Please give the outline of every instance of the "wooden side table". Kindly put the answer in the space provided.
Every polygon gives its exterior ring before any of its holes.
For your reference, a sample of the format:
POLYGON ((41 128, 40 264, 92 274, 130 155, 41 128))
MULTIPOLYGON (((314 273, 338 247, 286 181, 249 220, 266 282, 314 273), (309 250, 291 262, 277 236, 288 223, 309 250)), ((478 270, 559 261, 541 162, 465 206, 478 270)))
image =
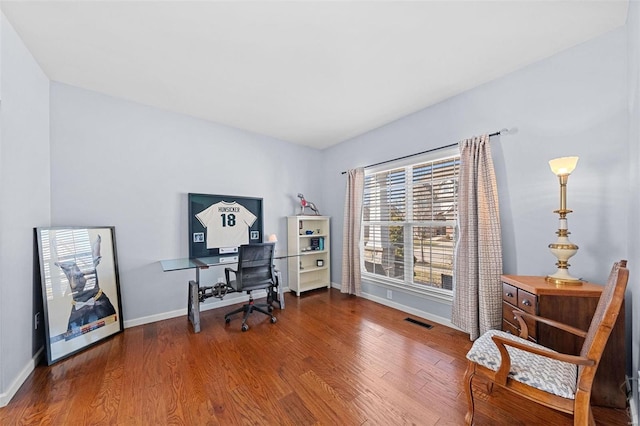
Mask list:
MULTIPOLYGON (((545 281, 545 277, 527 276, 503 275, 503 331, 519 333, 518 321, 514 319, 513 310, 520 310, 561 322, 586 331, 589 326, 604 286, 586 282, 579 286, 556 286, 545 281)), ((620 408, 626 408, 625 379, 625 316, 623 303, 621 310, 606 346, 595 377, 591 399, 592 405, 620 408)), ((582 338, 541 323, 536 325, 527 323, 531 340, 562 353, 578 355, 583 343, 582 338)))

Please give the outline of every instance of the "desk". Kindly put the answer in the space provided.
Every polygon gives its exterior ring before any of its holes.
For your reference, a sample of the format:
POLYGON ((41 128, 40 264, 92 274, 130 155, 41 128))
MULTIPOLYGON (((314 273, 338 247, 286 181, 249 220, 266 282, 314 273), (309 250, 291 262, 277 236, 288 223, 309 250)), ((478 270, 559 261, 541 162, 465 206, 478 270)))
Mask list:
MULTIPOLYGON (((189 283, 187 307, 188 307, 188 318, 192 325, 195 333, 200 333, 200 313, 199 304, 210 297, 215 297, 221 299, 229 292, 235 292, 224 282, 218 282, 211 286, 200 286, 200 270, 212 267, 224 266, 226 267, 237 265, 238 259, 238 254, 227 254, 201 258, 185 258, 165 260, 160 261, 164 272, 191 269, 195 269, 196 273, 195 281, 190 279, 189 283)), ((280 272, 276 269, 276 287, 275 291, 271 291, 267 296, 268 303, 278 303, 280 309, 284 309, 284 298, 282 282, 280 272)), ((282 259, 290 256, 286 254, 279 254, 276 252, 274 259, 282 259)))

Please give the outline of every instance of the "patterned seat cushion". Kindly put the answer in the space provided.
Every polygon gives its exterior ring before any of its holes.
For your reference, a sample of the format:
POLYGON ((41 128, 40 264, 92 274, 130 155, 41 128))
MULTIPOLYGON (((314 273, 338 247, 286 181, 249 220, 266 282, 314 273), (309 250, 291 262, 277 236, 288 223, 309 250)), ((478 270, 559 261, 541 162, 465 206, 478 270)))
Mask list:
MULTIPOLYGON (((508 376, 514 380, 544 391, 569 399, 575 399, 577 376, 577 366, 572 364, 548 358, 507 346, 507 350, 511 359, 511 370, 508 376)), ((512 340, 520 342, 528 346, 541 348, 548 351, 552 350, 505 332, 496 330, 490 330, 476 340, 467 355, 467 359, 494 371, 498 371, 501 361, 501 357, 498 349, 491 336, 497 335, 512 340)))

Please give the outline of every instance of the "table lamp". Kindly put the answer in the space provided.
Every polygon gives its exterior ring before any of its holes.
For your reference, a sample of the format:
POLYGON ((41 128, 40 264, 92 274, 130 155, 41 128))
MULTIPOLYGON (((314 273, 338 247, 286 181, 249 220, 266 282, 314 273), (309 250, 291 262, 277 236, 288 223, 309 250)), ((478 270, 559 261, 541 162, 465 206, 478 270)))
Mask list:
POLYGON ((577 165, 578 157, 563 157, 554 159, 549 162, 550 167, 554 174, 558 176, 560 184, 560 208, 553 213, 559 213, 559 227, 557 232, 558 238, 555 243, 549 244, 549 248, 552 253, 557 259, 556 265, 558 269, 554 274, 546 277, 546 281, 552 284, 559 285, 581 285, 583 281, 570 275, 568 260, 577 253, 578 247, 569 240, 568 236, 570 233, 568 230, 567 214, 573 211, 566 208, 566 190, 568 178, 577 165))

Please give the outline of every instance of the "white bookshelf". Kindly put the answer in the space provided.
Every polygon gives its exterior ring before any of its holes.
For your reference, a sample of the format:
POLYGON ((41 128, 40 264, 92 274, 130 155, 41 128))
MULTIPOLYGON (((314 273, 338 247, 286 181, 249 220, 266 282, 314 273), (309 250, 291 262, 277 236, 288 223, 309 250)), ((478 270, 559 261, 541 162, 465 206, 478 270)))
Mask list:
POLYGON ((295 292, 298 297, 302 292, 325 287, 329 288, 331 283, 330 276, 330 218, 326 216, 313 216, 288 216, 288 225, 288 269, 289 289, 295 292), (318 243, 315 248, 314 243, 318 243))

